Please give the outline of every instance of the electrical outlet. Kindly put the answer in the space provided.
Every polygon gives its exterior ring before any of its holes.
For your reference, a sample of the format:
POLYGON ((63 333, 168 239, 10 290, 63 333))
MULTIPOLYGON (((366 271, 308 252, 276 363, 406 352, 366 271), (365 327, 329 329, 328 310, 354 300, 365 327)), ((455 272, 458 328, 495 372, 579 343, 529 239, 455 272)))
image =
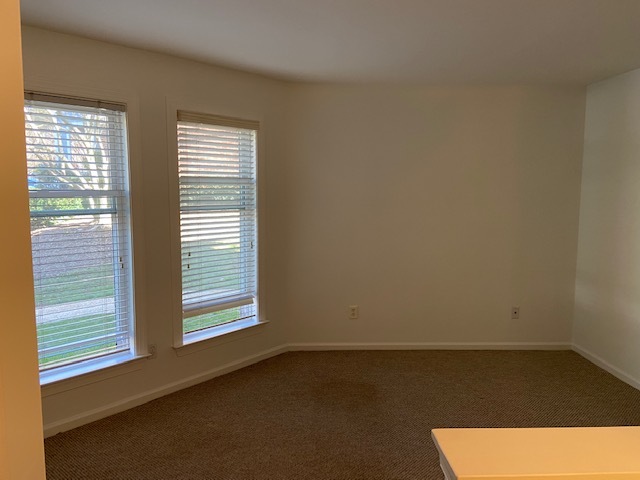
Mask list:
POLYGON ((511 319, 519 319, 520 313, 520 308, 519 306, 515 306, 511 308, 511 319))
POLYGON ((350 305, 348 308, 348 313, 349 319, 355 319, 359 318, 359 306, 357 305, 350 305))
POLYGON ((153 359, 157 358, 157 352, 156 345, 154 344, 150 344, 148 348, 148 352, 149 356, 148 359, 153 359))

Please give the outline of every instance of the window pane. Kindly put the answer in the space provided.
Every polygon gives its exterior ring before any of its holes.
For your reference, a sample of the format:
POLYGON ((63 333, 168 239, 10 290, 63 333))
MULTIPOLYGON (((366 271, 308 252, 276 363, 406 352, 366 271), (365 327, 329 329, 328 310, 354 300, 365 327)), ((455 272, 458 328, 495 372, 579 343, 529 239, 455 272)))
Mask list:
POLYGON ((233 296, 249 290, 255 290, 255 257, 252 245, 253 240, 252 229, 254 222, 253 218, 244 219, 240 211, 206 212, 195 213, 183 212, 182 221, 183 303, 189 303, 193 301, 221 298, 233 296))
POLYGON ((240 320, 255 317, 255 304, 248 305, 200 315, 184 319, 183 328, 183 333, 189 333, 206 329, 212 327, 230 323, 240 320))
POLYGON ((178 121, 178 154, 182 274, 183 332, 188 333, 239 320, 255 317, 257 284, 256 208, 256 130, 178 121))
POLYGON ((32 246, 39 358, 41 369, 47 369, 90 358, 131 349, 130 336, 132 319, 128 220, 127 215, 125 121, 124 113, 94 108, 54 104, 46 102, 27 101, 25 108, 31 220, 32 246))

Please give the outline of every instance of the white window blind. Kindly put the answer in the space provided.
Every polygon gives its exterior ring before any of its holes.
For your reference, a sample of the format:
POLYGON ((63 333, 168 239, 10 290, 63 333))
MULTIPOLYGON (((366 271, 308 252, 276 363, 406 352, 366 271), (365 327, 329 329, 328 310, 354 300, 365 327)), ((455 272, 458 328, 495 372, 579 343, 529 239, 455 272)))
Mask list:
POLYGON ((133 322, 129 214, 126 116, 124 106, 27 93, 25 105, 27 160, 39 362, 43 370, 132 349, 133 322))
POLYGON ((184 112, 178 112, 177 132, 180 217, 183 329, 184 335, 241 320, 256 318, 257 286, 256 148, 258 123, 249 121, 184 112))

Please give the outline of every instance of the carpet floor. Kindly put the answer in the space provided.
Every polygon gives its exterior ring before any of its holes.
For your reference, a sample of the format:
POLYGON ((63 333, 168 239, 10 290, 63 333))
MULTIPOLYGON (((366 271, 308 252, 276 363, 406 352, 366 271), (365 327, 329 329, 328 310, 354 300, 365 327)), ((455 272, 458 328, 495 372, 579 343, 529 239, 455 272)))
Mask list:
POLYGON ((344 351, 340 352, 295 352, 287 353, 162 398, 133 409, 47 439, 45 445, 48 480, 245 479, 443 479, 429 430, 440 427, 542 427, 640 425, 640 392, 570 351, 344 351))

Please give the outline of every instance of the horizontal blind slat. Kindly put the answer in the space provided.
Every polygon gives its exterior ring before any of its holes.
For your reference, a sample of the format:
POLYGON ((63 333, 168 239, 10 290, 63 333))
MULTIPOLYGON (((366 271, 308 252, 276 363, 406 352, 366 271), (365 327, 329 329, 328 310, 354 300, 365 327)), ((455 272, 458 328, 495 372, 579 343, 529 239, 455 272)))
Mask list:
POLYGON ((185 333, 255 316, 255 294, 257 285, 256 232, 256 167, 255 163, 257 123, 218 122, 219 117, 196 115, 179 111, 177 131, 181 245, 184 325, 185 333))
POLYGON ((25 121, 28 179, 30 200, 35 297, 40 366, 42 370, 130 349, 130 341, 132 314, 130 276, 131 255, 128 246, 128 220, 123 216, 128 200, 127 188, 126 117, 124 106, 107 103, 39 95, 25 102, 25 121))
POLYGON ((83 98, 79 97, 73 97, 40 93, 42 92, 25 91, 25 102, 29 105, 35 104, 39 105, 44 104, 53 104, 69 106, 77 110, 87 106, 86 111, 93 112, 97 109, 102 109, 125 112, 127 107, 123 104, 83 98))
POLYGON ((178 111, 177 116, 178 123, 197 124, 205 124, 217 127, 226 127, 244 129, 257 131, 259 128, 259 121, 247 120, 238 118, 204 114, 194 112, 178 111))

